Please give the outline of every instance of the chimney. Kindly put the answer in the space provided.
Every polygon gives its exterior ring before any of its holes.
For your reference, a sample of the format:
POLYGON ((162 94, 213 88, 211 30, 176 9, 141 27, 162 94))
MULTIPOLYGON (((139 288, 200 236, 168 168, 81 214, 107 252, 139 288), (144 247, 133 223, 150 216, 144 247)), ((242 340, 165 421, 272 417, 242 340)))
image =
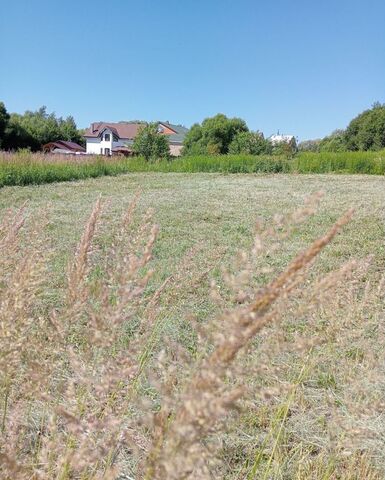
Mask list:
POLYGON ((91 128, 91 133, 93 133, 95 129, 94 126, 96 124, 92 123, 91 122, 91 126, 90 130, 91 128))

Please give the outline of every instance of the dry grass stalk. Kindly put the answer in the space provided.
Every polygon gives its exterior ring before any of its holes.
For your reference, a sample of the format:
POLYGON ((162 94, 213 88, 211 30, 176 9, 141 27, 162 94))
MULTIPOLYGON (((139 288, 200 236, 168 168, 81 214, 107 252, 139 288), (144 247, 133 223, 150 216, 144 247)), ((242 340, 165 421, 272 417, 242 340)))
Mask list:
POLYGON ((162 412, 159 417, 160 426, 158 436, 155 437, 153 450, 145 478, 170 479, 197 478, 210 478, 210 472, 200 446, 202 440, 210 433, 217 423, 234 405, 244 392, 244 388, 228 389, 226 382, 236 355, 245 348, 253 337, 276 317, 276 313, 273 309, 274 304, 279 297, 286 298, 297 283, 298 275, 306 268, 325 246, 329 244, 342 227, 350 220, 353 211, 349 211, 336 222, 326 235, 314 241, 310 247, 296 257, 280 275, 263 288, 249 304, 228 312, 222 319, 225 334, 220 335, 213 352, 202 362, 181 397, 180 404, 176 411, 162 412))
MULTIPOLYGON (((136 442, 127 441, 132 432, 125 414, 131 407, 128 391, 130 383, 138 372, 140 351, 149 331, 139 327, 131 339, 129 351, 117 350, 121 325, 131 319, 141 305, 144 290, 152 273, 146 268, 150 260, 158 229, 151 225, 151 217, 147 216, 137 232, 132 231, 132 216, 135 205, 131 205, 121 222, 121 228, 115 236, 110 251, 106 253, 104 277, 91 281, 92 265, 90 255, 101 212, 101 203, 98 199, 90 216, 68 273, 67 298, 65 305, 52 313, 49 324, 45 325, 47 338, 55 345, 55 351, 49 353, 48 359, 55 362, 54 366, 43 365, 38 374, 31 375, 40 390, 38 395, 46 406, 49 420, 45 425, 34 463, 33 478, 69 478, 75 475, 86 475, 90 478, 99 478, 101 471, 105 478, 114 478, 116 474, 114 459, 121 445, 127 442, 134 446, 136 442), (59 375, 56 386, 52 385, 51 375, 59 375), (54 387, 55 395, 50 393, 54 387)), ((20 322, 20 318, 28 318, 29 297, 25 288, 31 289, 32 295, 36 293, 35 284, 30 285, 27 277, 34 273, 34 258, 19 262, 10 285, 13 295, 8 295, 1 305, 5 311, 3 325, 14 325, 21 329, 12 336, 3 335, 3 344, 8 337, 13 351, 17 351, 25 340, 25 326, 20 322), (23 286, 19 296, 16 285, 23 286), (19 298, 24 300, 18 309, 19 298)), ((17 433, 20 428, 16 419, 14 431, 8 426, 4 429, 8 444, 3 444, 2 458, 9 471, 29 479, 32 474, 28 456, 18 455, 18 462, 14 455, 20 438, 17 433)), ((14 419, 23 411, 23 402, 14 401, 10 415, 14 419)), ((20 222, 17 216, 6 239, 15 237, 20 222)), ((20 368, 20 359, 15 359, 15 369, 20 368)), ((154 309, 157 301, 156 297, 151 303, 154 309)))
MULTIPOLYGON (((135 478, 160 479, 211 478, 224 473, 217 466, 217 451, 211 441, 215 432, 230 430, 231 413, 247 390, 248 374, 253 369, 264 376, 269 357, 260 365, 237 365, 238 356, 248 349, 252 357, 251 343, 257 334, 264 335, 260 354, 264 355, 271 344, 271 326, 298 314, 311 316, 316 307, 327 316, 329 292, 355 271, 362 270, 357 279, 363 277, 368 266, 352 261, 310 285, 304 283, 313 260, 351 218, 351 211, 339 219, 329 231, 291 261, 285 270, 254 294, 255 269, 246 254, 241 257, 248 267, 237 276, 227 274, 226 280, 234 295, 235 306, 217 319, 214 346, 205 340, 196 358, 204 358, 197 363, 191 362, 179 346, 169 341, 165 346, 171 355, 160 355, 157 365, 151 359, 157 337, 158 307, 167 288, 173 287, 169 298, 176 294, 177 283, 183 281, 183 271, 165 279, 149 299, 145 292, 152 274, 150 263, 158 229, 152 225, 151 213, 145 215, 140 225, 134 228, 134 213, 138 195, 124 215, 105 252, 95 247, 102 216, 102 205, 100 199, 95 204, 68 271, 64 304, 51 313, 49 319, 34 315, 34 303, 44 282, 44 258, 33 249, 25 250, 20 238, 25 216, 23 209, 13 218, 9 213, 0 227, 0 245, 8 245, 14 254, 3 271, 0 312, 3 352, 0 365, 5 373, 1 378, 3 402, 1 456, 3 478, 38 479, 116 479, 122 471, 134 471, 133 460, 142 461, 135 478), (158 414, 151 415, 159 399, 148 398, 144 392, 146 368, 153 371, 147 374, 159 386, 161 408, 158 414), (122 327, 132 325, 128 346, 121 343, 122 327), (24 419, 29 416, 35 418, 36 428, 32 429, 24 419), (153 423, 142 425, 148 416, 153 416, 153 423), (32 331, 41 335, 29 336, 32 331)), ((263 471, 266 479, 280 468, 277 458, 281 455, 281 465, 293 452, 282 450, 281 442, 296 397, 300 397, 305 370, 297 378, 295 388, 288 382, 281 386, 291 400, 277 407, 277 418, 270 428, 270 444, 265 442, 269 459, 263 471)), ((292 478, 327 478, 323 464, 308 463, 292 478)), ((292 224, 277 217, 275 225, 266 230, 266 237, 275 234, 284 240, 292 224)), ((314 212, 317 198, 291 219, 297 225, 314 212)), ((306 351, 320 345, 318 338, 302 339, 293 348, 306 351)), ((366 288, 363 301, 354 311, 354 315, 361 315, 367 303, 374 302, 370 288, 366 288)), ((365 461, 354 458, 355 465, 370 478, 377 478, 365 461)), ((258 472, 260 465, 243 465, 244 478, 250 478, 250 471, 258 472)), ((262 248, 263 235, 254 242, 252 256, 258 256, 262 248)), ((332 323, 326 334, 337 337, 340 328, 332 323)), ((356 303, 357 295, 352 288, 351 299, 356 303)))

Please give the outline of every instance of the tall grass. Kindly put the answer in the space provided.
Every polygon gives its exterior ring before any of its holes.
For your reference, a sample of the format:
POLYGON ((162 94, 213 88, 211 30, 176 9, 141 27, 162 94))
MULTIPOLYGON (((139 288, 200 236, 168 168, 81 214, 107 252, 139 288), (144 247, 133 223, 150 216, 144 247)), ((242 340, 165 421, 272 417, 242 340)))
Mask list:
POLYGON ((298 155, 291 163, 290 170, 299 173, 337 173, 360 174, 368 174, 381 175, 385 174, 385 150, 378 152, 342 152, 338 153, 326 152, 319 153, 305 152, 298 155))
POLYGON ((385 171, 385 151, 377 152, 308 153, 300 153, 294 159, 289 159, 283 156, 261 156, 239 155, 207 156, 191 156, 176 158, 169 161, 148 162, 140 157, 127 158, 115 157, 109 158, 97 156, 84 156, 74 157, 37 154, 26 152, 12 154, 8 153, 0 153, 0 187, 4 186, 37 184, 93 178, 108 175, 113 176, 124 173, 137 172, 158 172, 195 173, 199 172, 224 173, 325 173, 371 174, 383 175, 385 171))
POLYGON ((0 187, 4 186, 38 184, 85 179, 109 175, 113 176, 128 171, 126 160, 120 158, 111 160, 105 157, 87 157, 83 156, 79 157, 74 157, 38 154, 34 154, 27 152, 12 154, 4 154, 0 155, 0 187))
POLYGON ((152 163, 147 163, 141 158, 133 158, 130 162, 130 170, 135 171, 148 171, 165 172, 188 173, 206 172, 215 173, 277 173, 290 171, 290 164, 284 157, 240 155, 220 155, 216 156, 189 156, 177 158, 170 161, 164 161, 152 163))
MULTIPOLYGON (((250 252, 242 252, 238 259, 238 270, 223 271, 223 286, 212 283, 212 297, 221 307, 222 315, 196 326, 197 344, 192 356, 174 341, 162 337, 158 346, 153 345, 153 333, 167 279, 151 294, 147 289, 152 276, 151 262, 158 230, 149 213, 140 221, 134 217, 136 198, 111 233, 107 244, 101 245, 97 233, 103 226, 101 200, 96 202, 68 267, 66 285, 61 299, 52 310, 44 309, 39 301, 49 281, 47 242, 40 240, 40 224, 25 225, 25 206, 15 213, 8 211, 0 225, 0 339, 1 343, 0 372, 1 425, 0 454, 2 479, 109 479, 126 478, 164 480, 227 478, 259 479, 282 478, 325 480, 340 479, 380 479, 363 447, 351 445, 341 453, 341 439, 346 442, 348 434, 334 418, 336 398, 320 421, 334 423, 334 437, 324 446, 304 447, 298 436, 286 433, 286 424, 296 411, 306 408, 305 388, 314 389, 308 377, 312 364, 323 364, 323 354, 336 343, 339 349, 352 345, 352 337, 347 338, 353 326, 357 330, 361 315, 377 307, 376 295, 382 296, 383 278, 377 288, 364 286, 369 261, 349 261, 323 277, 311 274, 315 259, 341 231, 352 215, 351 210, 333 224, 328 231, 289 261, 281 273, 266 269, 264 262, 293 227, 298 228, 315 211, 315 201, 286 219, 277 218, 259 228, 250 252), (282 352, 287 346, 276 334, 290 317, 309 321, 313 335, 290 341, 290 347, 301 359, 301 366, 286 383, 274 368, 272 353, 282 352), (236 459, 224 450, 227 435, 231 435, 239 413, 251 411, 250 424, 266 430, 264 440, 258 440, 248 433, 253 448, 236 459), (264 419, 264 408, 276 404, 273 419, 264 419), (259 288, 255 288, 257 272, 267 279, 259 288), (123 329, 129 330, 129 337, 122 341, 123 329), (345 317, 346 304, 354 309, 345 317), (252 359, 255 349, 261 356, 252 359), (344 321, 337 321, 339 310, 344 321)), ((373 401, 357 390, 353 397, 349 390, 354 384, 349 377, 346 393, 357 409, 349 409, 349 420, 363 413, 360 403, 363 399, 373 401)), ((374 371, 375 364, 359 364, 359 379, 374 371)), ((342 357, 338 357, 338 369, 353 373, 342 357)), ((359 429, 350 427, 353 438, 359 439, 359 429)))

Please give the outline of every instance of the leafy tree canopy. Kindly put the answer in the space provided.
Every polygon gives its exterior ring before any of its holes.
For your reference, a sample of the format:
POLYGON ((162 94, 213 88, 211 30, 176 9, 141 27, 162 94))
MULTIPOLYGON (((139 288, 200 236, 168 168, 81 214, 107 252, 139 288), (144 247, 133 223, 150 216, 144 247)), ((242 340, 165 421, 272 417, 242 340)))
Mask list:
POLYGON ((347 150, 345 138, 345 134, 344 130, 335 130, 332 134, 322 139, 319 145, 319 152, 339 152, 347 150))
MULTIPOLYGON (((31 111, 27 111, 22 115, 14 113, 10 115, 5 129, 2 144, 2 148, 7 149, 29 148, 34 151, 40 150, 43 145, 50 142, 61 140, 73 141, 78 143, 83 141, 81 135, 72 116, 66 118, 58 117, 53 113, 47 113, 46 107, 43 106, 35 112, 31 111)), ((1 136, 1 124, 0 126, 0 138, 1 136)))
POLYGON ((144 157, 148 161, 154 161, 160 159, 169 157, 169 143, 166 136, 158 131, 158 123, 150 123, 148 124, 144 124, 138 133, 134 140, 133 147, 134 152, 144 157))
POLYGON ((254 132, 248 131, 242 131, 237 133, 232 141, 229 146, 229 154, 248 154, 255 155, 268 154, 272 152, 272 146, 271 142, 265 139, 263 133, 258 131, 254 132))
POLYGON ((184 146, 184 154, 227 154, 229 151, 229 147, 237 134, 241 132, 247 132, 248 128, 245 121, 239 118, 229 118, 223 114, 217 114, 216 116, 207 118, 200 124, 194 124, 185 137, 184 146))
POLYGON ((385 148, 385 104, 381 104, 377 101, 371 108, 363 112, 352 120, 345 131, 345 141, 348 150, 379 150, 385 148))
POLYGON ((305 140, 299 143, 298 148, 299 151, 305 152, 319 152, 321 140, 320 139, 316 139, 314 140, 305 140))
POLYGON ((9 122, 10 117, 3 102, 0 102, 0 148, 2 145, 3 141, 5 132, 9 122))
POLYGON ((291 137, 290 141, 282 141, 274 145, 273 144, 272 153, 278 155, 285 155, 288 159, 294 157, 298 150, 297 143, 295 137, 291 137))

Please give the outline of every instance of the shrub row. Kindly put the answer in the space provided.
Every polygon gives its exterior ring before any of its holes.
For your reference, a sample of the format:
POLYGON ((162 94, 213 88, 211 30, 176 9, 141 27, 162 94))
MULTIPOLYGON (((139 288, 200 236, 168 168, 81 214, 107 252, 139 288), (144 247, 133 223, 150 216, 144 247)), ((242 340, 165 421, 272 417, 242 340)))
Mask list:
POLYGON ((81 157, 71 158, 28 153, 0 154, 0 186, 37 184, 81 179, 132 172, 175 172, 186 173, 207 172, 230 173, 338 173, 385 174, 385 151, 379 152, 301 153, 293 159, 289 159, 279 156, 260 156, 238 155, 214 156, 187 156, 169 161, 164 160, 150 164, 140 157, 128 158, 81 157))

